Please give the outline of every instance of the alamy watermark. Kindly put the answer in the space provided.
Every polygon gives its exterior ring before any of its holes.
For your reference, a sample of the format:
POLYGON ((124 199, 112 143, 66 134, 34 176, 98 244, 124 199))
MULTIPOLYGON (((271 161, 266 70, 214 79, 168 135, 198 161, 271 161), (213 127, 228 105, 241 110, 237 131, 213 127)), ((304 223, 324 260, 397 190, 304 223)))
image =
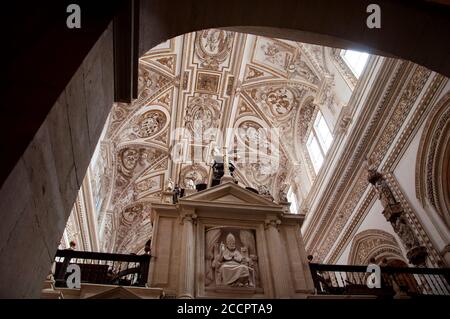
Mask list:
POLYGON ((70 264, 67 268, 66 273, 70 273, 71 274, 67 277, 66 282, 67 287, 73 289, 73 288, 78 289, 81 287, 81 270, 79 265, 77 264, 70 264))
MULTIPOLYGON (((377 29, 381 28, 381 9, 378 4, 372 3, 367 6, 366 12, 371 14, 366 18, 366 24, 369 29, 377 29)), ((66 22, 67 28, 72 29, 76 28, 77 29, 81 28, 81 7, 77 4, 71 4, 66 7, 66 12, 71 14, 67 17, 66 22)))
POLYGON ((381 269, 379 265, 373 264, 369 264, 366 271, 369 273, 371 273, 368 277, 366 283, 368 288, 381 288, 381 269))
POLYGON ((379 5, 377 4, 369 4, 366 9, 366 12, 371 14, 367 17, 366 22, 366 24, 368 28, 372 29, 376 28, 377 29, 381 28, 381 9, 379 5))
POLYGON ((71 4, 67 6, 66 12, 71 14, 67 17, 66 22, 67 28, 72 29, 77 28, 77 29, 81 28, 81 9, 79 5, 77 4, 71 4))
POLYGON ((201 120, 193 122, 193 129, 184 127, 176 128, 170 135, 170 145, 172 145, 170 152, 171 160, 175 163, 211 163, 215 158, 224 156, 224 147, 226 146, 227 157, 235 164, 258 164, 270 174, 278 170, 281 156, 280 152, 280 130, 274 127, 268 128, 256 127, 256 125, 243 125, 237 128, 228 128, 224 130, 217 128, 209 127, 205 129, 201 120))

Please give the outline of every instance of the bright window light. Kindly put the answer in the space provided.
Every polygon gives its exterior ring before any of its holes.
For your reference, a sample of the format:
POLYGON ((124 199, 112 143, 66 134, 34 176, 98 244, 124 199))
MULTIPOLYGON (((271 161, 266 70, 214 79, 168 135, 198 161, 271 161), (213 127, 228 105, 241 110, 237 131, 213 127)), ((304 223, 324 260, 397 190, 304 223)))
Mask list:
POLYGON ((359 77, 364 69, 365 66, 369 57, 369 54, 367 53, 350 50, 341 50, 340 56, 341 54, 341 56, 350 68, 357 78, 358 77, 359 77))
POLYGON ((312 161, 315 173, 317 174, 321 167, 324 161, 325 156, 330 148, 333 140, 333 136, 321 112, 319 111, 314 122, 314 124, 310 133, 306 144, 311 161, 312 161))
POLYGON ((311 158, 311 159, 315 171, 317 174, 322 164, 324 159, 318 142, 313 132, 311 132, 307 142, 307 148, 311 158))
POLYGON ((314 127, 319 141, 321 145, 324 152, 325 153, 327 153, 331 145, 333 138, 331 133, 326 123, 324 118, 320 112, 319 113, 316 119, 314 127))
POLYGON ((292 187, 290 187, 288 192, 287 194, 287 198, 290 203, 290 213, 295 214, 297 214, 298 213, 297 208, 298 203, 297 202, 297 198, 295 194, 292 189, 292 187))

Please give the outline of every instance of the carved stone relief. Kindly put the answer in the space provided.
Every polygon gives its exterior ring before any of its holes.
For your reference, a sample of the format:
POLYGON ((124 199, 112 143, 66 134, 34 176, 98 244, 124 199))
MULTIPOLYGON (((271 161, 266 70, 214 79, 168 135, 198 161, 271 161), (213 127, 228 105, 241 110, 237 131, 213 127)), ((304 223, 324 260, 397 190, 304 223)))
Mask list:
POLYGON ((290 88, 282 86, 265 86, 256 88, 249 91, 250 96, 255 99, 255 101, 258 105, 264 109, 268 110, 274 117, 285 117, 290 114, 290 112, 298 106, 298 100, 294 91, 290 88))
POLYGON ((116 250, 121 253, 127 253, 136 252, 143 248, 144 244, 151 236, 152 229, 151 214, 151 208, 150 203, 138 202, 130 206, 124 208, 120 215, 118 222, 117 234, 115 244, 116 250), (129 230, 133 229, 133 231, 129 230))
POLYGON ((283 76, 287 76, 288 72, 287 69, 292 63, 294 59, 296 48, 281 41, 267 38, 263 37, 256 37, 255 42, 255 47, 252 58, 253 63, 273 71, 283 76))
POLYGON ((233 44, 234 36, 235 36, 233 32, 228 32, 223 30, 215 29, 210 29, 202 31, 196 33, 195 51, 197 55, 201 61, 201 67, 208 69, 214 70, 218 70, 220 65, 229 57, 233 44))
POLYGON ((205 287, 219 287, 223 286, 234 287, 244 287, 255 288, 260 286, 259 279, 258 257, 254 230, 246 229, 240 229, 228 227, 211 227, 206 229, 205 240, 205 287))
POLYGON ((185 167, 181 170, 180 177, 180 187, 185 188, 193 182, 194 186, 195 185, 203 183, 207 183, 208 176, 208 172, 207 171, 204 167, 200 165, 194 164, 195 165, 190 165, 185 167))
MULTIPOLYGON (((115 185, 115 200, 118 200, 122 192, 133 179, 145 170, 159 162, 158 159, 161 159, 161 157, 166 156, 163 151, 151 148, 137 147, 131 146, 120 150, 117 156, 117 170, 115 185)), ((134 198, 133 190, 129 188, 130 194, 123 199, 123 201, 131 200, 128 197, 134 198)))
MULTIPOLYGON (((189 171, 182 166, 173 165, 171 158, 160 161, 163 150, 158 154, 142 152, 142 147, 136 144, 122 149, 124 138, 118 134, 125 128, 136 134, 126 140, 145 139, 145 143, 170 148, 169 135, 174 124, 187 128, 195 134, 209 128, 231 126, 244 116, 253 116, 260 121, 240 122, 246 133, 239 136, 241 142, 264 138, 257 130, 260 123, 266 123, 269 128, 277 127, 280 131, 282 156, 287 156, 288 167, 296 155, 295 145, 298 139, 305 141, 317 108, 311 101, 304 103, 306 97, 316 98, 317 103, 334 105, 335 98, 332 85, 319 91, 319 85, 327 75, 327 57, 323 47, 252 36, 245 37, 221 30, 206 30, 185 36, 189 41, 170 41, 162 47, 146 55, 155 63, 141 63, 139 69, 139 99, 130 104, 120 103, 115 104, 111 113, 107 137, 111 139, 111 153, 116 169, 111 171, 116 174, 111 183, 111 207, 123 207, 141 200, 140 194, 157 195, 161 188, 154 176, 155 170, 165 170, 166 177, 170 176, 183 187, 190 181, 196 183, 207 182, 208 173, 205 168, 189 171), (161 110, 150 110, 143 112, 143 108, 158 104, 161 110), (178 54, 187 48, 192 51, 187 54, 178 54), (177 78, 169 72, 164 70, 176 70, 177 78), (237 95, 240 100, 233 102, 237 95)), ((340 198, 331 191, 327 206, 321 206, 319 210, 325 214, 339 211, 343 218, 333 223, 335 229, 320 228, 319 234, 327 234, 327 238, 314 249, 323 257, 328 253, 346 224, 358 201, 369 185, 366 176, 353 176, 352 180, 348 182, 349 173, 345 170, 343 180, 336 182, 336 194, 346 194, 340 198), (351 184, 349 191, 341 189, 351 184)), ((237 166, 239 179, 246 185, 269 192, 276 198, 284 198, 281 185, 285 182, 285 167, 266 158, 261 158, 258 162, 237 166)), ((383 158, 397 131, 398 125, 407 115, 428 74, 420 70, 413 72, 412 86, 406 90, 405 98, 399 100, 383 139, 376 143, 374 155, 378 161, 383 158)), ((331 216, 318 218, 325 225, 331 216)), ((349 119, 345 119, 343 128, 348 127, 349 119)), ((127 239, 128 244, 132 245, 134 239, 127 239)), ((361 152, 359 147, 354 154, 361 152)))
POLYGON ((201 138, 204 140, 208 140, 214 137, 210 135, 214 133, 207 130, 210 129, 217 129, 219 124, 220 116, 220 103, 216 100, 210 97, 206 96, 199 97, 194 97, 190 99, 187 108, 185 116, 185 120, 186 126, 192 133, 194 138, 201 138))
POLYGON ((259 124, 253 121, 248 120, 242 122, 239 126, 237 130, 237 137, 239 138, 240 142, 250 148, 259 149, 265 148, 269 147, 270 141, 268 134, 267 129, 264 128, 259 124))
POLYGON ((301 143, 305 143, 312 126, 312 122, 317 112, 317 108, 312 99, 309 99, 302 105, 299 111, 297 122, 297 133, 298 139, 301 143))
POLYGON ((153 136, 159 133, 164 127, 166 125, 167 119, 166 115, 162 112, 158 110, 151 110, 139 116, 135 123, 137 123, 133 127, 133 132, 140 138, 148 138, 153 136))
POLYGON ((142 64, 139 68, 138 81, 138 92, 140 100, 145 100, 154 97, 164 89, 165 89, 172 83, 172 79, 166 75, 161 73, 156 70, 152 69, 148 66, 142 66, 142 64))
POLYGON ((315 85, 318 85, 320 80, 319 79, 305 61, 299 53, 297 53, 292 63, 287 66, 288 76, 288 78, 293 79, 300 79, 308 82, 315 85))

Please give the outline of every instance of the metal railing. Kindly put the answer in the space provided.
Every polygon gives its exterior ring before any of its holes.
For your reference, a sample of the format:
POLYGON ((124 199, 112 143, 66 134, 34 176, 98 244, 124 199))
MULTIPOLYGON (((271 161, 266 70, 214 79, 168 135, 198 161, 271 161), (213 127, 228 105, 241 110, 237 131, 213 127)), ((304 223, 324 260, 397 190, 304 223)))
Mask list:
POLYGON ((150 260, 150 255, 133 255, 78 251, 70 250, 57 250, 55 258, 54 271, 55 285, 58 287, 66 287, 66 278, 70 275, 67 271, 67 267, 71 264, 76 264, 80 267, 81 275, 81 283, 86 283, 127 286, 139 286, 144 287, 147 283, 148 272, 150 260))
POLYGON ((341 265, 332 265, 311 263, 309 264, 317 294, 348 295, 375 295, 379 297, 410 296, 410 297, 435 296, 450 296, 450 268, 424 268, 390 267, 381 267, 381 288, 368 288, 367 281, 370 274, 367 270, 367 266, 341 265))

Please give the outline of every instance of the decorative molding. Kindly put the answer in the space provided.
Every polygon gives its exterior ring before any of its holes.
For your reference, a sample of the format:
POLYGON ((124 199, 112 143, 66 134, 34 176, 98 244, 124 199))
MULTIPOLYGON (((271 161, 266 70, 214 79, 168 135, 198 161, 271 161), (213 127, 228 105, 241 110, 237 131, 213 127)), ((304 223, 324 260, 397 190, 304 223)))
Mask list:
POLYGON ((446 183, 446 175, 447 163, 450 159, 445 157, 449 147, 450 139, 450 93, 446 93, 436 104, 425 125, 420 142, 417 156, 416 173, 416 195, 423 207, 427 207, 429 202, 439 215, 440 219, 450 228, 450 195, 442 188, 446 183))
MULTIPOLYGON (((375 145, 375 148, 371 152, 369 157, 376 167, 381 162, 397 134, 400 129, 398 123, 402 123, 412 108, 417 97, 421 91, 432 71, 416 65, 409 80, 402 91, 401 95, 393 110, 389 106, 389 100, 384 100, 379 111, 383 110, 387 121, 380 122, 372 120, 366 131, 365 135, 356 149, 353 149, 353 158, 361 157, 358 152, 369 145, 375 145), (378 126, 383 123, 384 128, 378 128, 384 133, 377 137, 377 142, 372 144, 363 141, 370 136, 377 136, 377 134, 373 134, 374 127, 378 126), (371 135, 366 134, 372 131, 371 135)), ((331 201, 331 209, 326 209, 326 213, 322 216, 322 221, 316 229, 320 229, 312 240, 307 240, 313 244, 306 248, 311 252, 314 251, 315 255, 315 260, 323 261, 326 256, 329 252, 347 222, 368 185, 364 170, 357 170, 351 161, 347 167, 353 172, 358 172, 352 183, 349 174, 344 174, 343 178, 347 185, 352 185, 350 195, 344 196, 348 199, 340 203, 341 208, 336 207, 338 203, 335 199, 331 201), (340 211, 344 218, 337 219, 330 217, 334 211, 340 211), (325 232, 328 236, 322 236, 325 232), (330 225, 334 225, 330 230, 330 225)), ((342 200, 342 194, 350 194, 344 191, 342 182, 340 189, 337 193, 342 200)), ((322 200, 322 202, 330 203, 330 200, 322 200)), ((411 66, 413 64, 408 64, 404 67, 411 66)), ((357 162, 362 163, 361 159, 357 162)))
POLYGON ((332 51, 333 62, 334 62, 337 68, 345 80, 352 90, 355 88, 358 80, 354 73, 353 72, 344 60, 341 55, 341 53, 342 49, 333 48, 332 51))
POLYGON ((377 262, 386 257, 394 258, 405 261, 401 250, 397 241, 394 236, 384 231, 376 229, 368 229, 357 234, 353 239, 348 259, 348 265, 368 265, 373 257, 377 262))
POLYGON ((430 238, 422 225, 419 221, 417 217, 417 213, 413 209, 406 197, 393 173, 385 174, 388 184, 394 192, 395 195, 401 204, 405 212, 408 223, 413 230, 420 243, 426 247, 428 254, 428 264, 433 267, 439 267, 444 264, 442 258, 439 253, 435 248, 430 238))
MULTIPOLYGON (((388 156, 382 167, 382 171, 392 171, 409 144, 413 135, 418 129, 425 119, 430 109, 429 105, 430 105, 437 95, 438 89, 443 87, 447 83, 447 79, 440 75, 435 75, 426 92, 415 110, 406 127, 402 130, 401 135, 397 140, 395 146, 388 156)), ((358 210, 345 230, 344 235, 339 242, 328 259, 328 262, 333 263, 337 261, 343 250, 349 244, 349 239, 356 230, 356 225, 359 225, 372 205, 364 207, 364 211, 358 210)), ((372 190, 373 194, 368 193, 364 199, 364 203, 373 200, 374 191, 372 190)), ((420 225, 421 232, 425 232, 420 225)), ((392 186, 396 189, 395 185, 392 186)))

